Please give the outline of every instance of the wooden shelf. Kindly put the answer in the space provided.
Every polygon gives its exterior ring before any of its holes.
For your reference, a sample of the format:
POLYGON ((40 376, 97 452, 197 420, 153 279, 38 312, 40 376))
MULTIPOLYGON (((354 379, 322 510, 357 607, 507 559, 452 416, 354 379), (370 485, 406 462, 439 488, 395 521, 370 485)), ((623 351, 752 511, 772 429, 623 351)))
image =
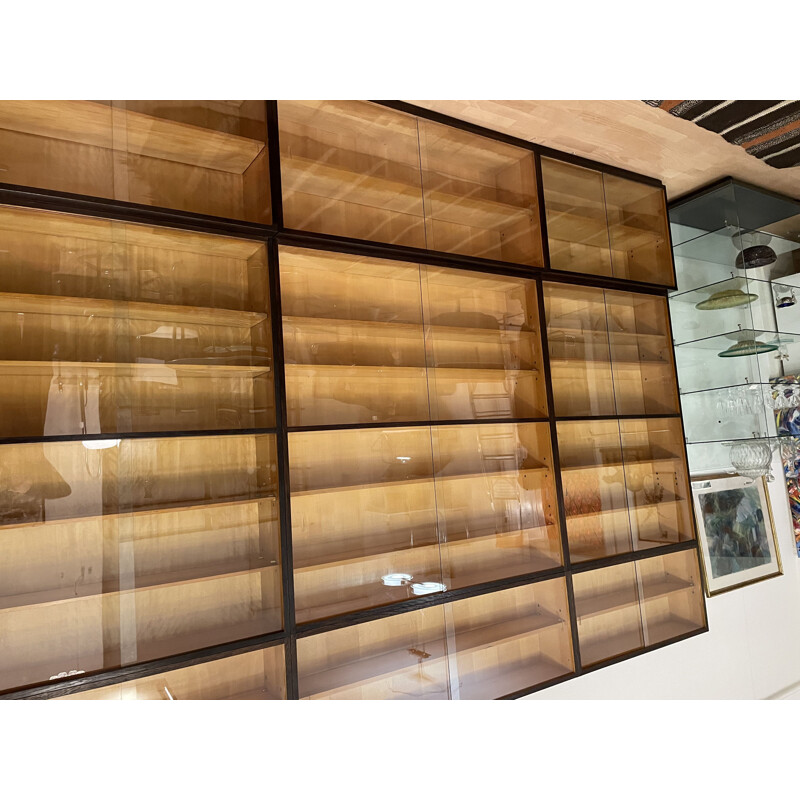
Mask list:
MULTIPOLYGON (((453 552, 464 549, 486 551, 490 553, 504 546, 511 548, 511 544, 503 545, 497 542, 502 540, 539 534, 546 534, 557 527, 554 523, 550 525, 538 526, 523 530, 507 530, 488 529, 480 534, 438 541, 428 544, 410 545, 408 532, 404 532, 406 537, 396 546, 391 546, 394 542, 383 542, 376 545, 374 550, 366 547, 344 552, 338 549, 327 557, 324 550, 317 558, 301 557, 295 558, 295 573, 317 572, 321 569, 337 569, 341 567, 355 568, 361 565, 372 565, 383 557, 390 559, 409 551, 413 552, 413 558, 425 561, 424 553, 436 557, 426 559, 440 567, 440 551, 447 551, 449 557, 453 558, 453 552)), ((543 554, 539 554, 543 560, 542 569, 560 566, 560 562, 554 560, 543 554)), ((316 553, 320 552, 315 543, 309 543, 306 547, 316 553)), ((532 548, 520 546, 519 550, 530 553, 532 548)), ((331 545, 330 540, 326 540, 325 545, 331 545)))
POLYGON ((281 583, 277 567, 155 587, 128 590, 0 611, 0 618, 6 632, 2 645, 3 672, 1 686, 6 687, 44 681, 50 676, 69 669, 108 669, 122 664, 149 660, 279 630, 281 626, 281 583))
POLYGON ((617 656, 643 648, 644 644, 641 631, 638 627, 636 630, 630 630, 610 635, 605 635, 595 638, 581 640, 580 645, 581 662, 585 667, 617 656))
MULTIPOLYGON (((639 595, 634 585, 629 588, 602 594, 586 599, 576 599, 576 608, 579 620, 588 619, 598 615, 610 613, 633 606, 639 607, 639 595)), ((650 600, 693 588, 693 584, 671 575, 669 578, 642 584, 643 598, 650 600)))
MULTIPOLYGON (((424 644, 428 657, 421 659, 407 648, 365 658, 305 676, 301 676, 300 689, 302 697, 324 696, 372 682, 400 675, 414 669, 421 663, 424 670, 448 659, 448 640, 439 638, 424 644)), ((540 615, 489 625, 455 634, 455 641, 458 654, 481 651, 509 641, 536 635, 541 631, 553 626, 563 624, 563 619, 544 610, 540 615)))
POLYGON ((671 615, 656 622, 647 622, 645 626, 645 633, 649 644, 653 644, 686 634, 700 629, 703 625, 683 618, 675 615, 671 615))
POLYGON ((277 503, 275 497, 263 500, 219 503, 124 513, 88 518, 72 518, 11 526, 0 528, 0 549, 4 564, 14 573, 5 577, 4 595, 0 597, 0 608, 38 604, 118 591, 121 581, 134 582, 137 589, 222 576, 278 564, 277 503), (133 564, 127 575, 122 573, 121 556, 126 546, 133 547, 133 564), (264 537, 261 527, 272 526, 272 531, 264 537), (24 590, 43 583, 49 586, 31 591, 24 590), (93 567, 100 572, 94 581, 91 577, 93 567))
POLYGON ((572 667, 565 665, 541 654, 538 658, 526 659, 523 666, 509 666, 490 672, 468 673, 459 677, 459 699, 466 700, 495 699, 514 692, 544 683, 573 671, 572 667))
POLYGON ((128 379, 140 382, 156 382, 175 383, 175 379, 183 377, 224 378, 251 377, 270 374, 271 370, 267 365, 249 366, 206 363, 118 363, 96 362, 40 361, 6 361, 0 361, 0 374, 24 377, 80 377, 84 375, 128 379))
MULTIPOLYGON (((423 189, 420 184, 412 184, 375 175, 355 172, 338 165, 293 155, 280 159, 283 182, 297 192, 302 192, 330 199, 343 199, 366 206, 386 209, 402 214, 422 216, 423 189)), ((538 225, 538 210, 481 196, 477 192, 493 191, 491 187, 474 184, 473 195, 462 196, 437 189, 423 190, 430 216, 434 219, 463 226, 494 230, 511 226, 521 221, 535 221, 538 225)), ((520 203, 525 202, 525 197, 519 196, 520 203)), ((448 185, 439 180, 439 186, 448 185)))
POLYGON ((27 237, 54 237, 62 248, 66 244, 72 245, 82 241, 84 245, 117 245, 127 248, 149 248, 197 255, 230 258, 245 262, 265 248, 263 242, 134 223, 130 223, 86 216, 0 206, 0 231, 27 237))
MULTIPOLYGON (((0 293, 0 313, 33 314, 49 317, 76 316, 84 318, 96 317, 118 321, 145 320, 166 324, 173 323, 219 327, 250 328, 267 320, 269 315, 254 312, 238 311, 222 308, 206 308, 191 306, 122 301, 63 296, 51 296, 11 293, 0 293)), ((31 323, 26 319, 26 329, 31 323)))
POLYGON ((233 579, 250 573, 276 571, 277 580, 280 581, 280 568, 275 560, 267 564, 243 567, 240 563, 225 561, 198 567, 133 577, 129 578, 138 585, 125 589, 113 588, 119 584, 119 579, 105 582, 84 583, 79 586, 47 590, 11 596, 0 596, 0 612, 70 603, 97 596, 116 596, 120 597, 144 591, 175 588, 185 585, 217 580, 233 579))
POLYGON ((265 147, 265 143, 232 134, 151 116, 91 101, 5 101, 0 108, 0 128, 64 141, 139 154, 154 158, 242 175, 265 147))

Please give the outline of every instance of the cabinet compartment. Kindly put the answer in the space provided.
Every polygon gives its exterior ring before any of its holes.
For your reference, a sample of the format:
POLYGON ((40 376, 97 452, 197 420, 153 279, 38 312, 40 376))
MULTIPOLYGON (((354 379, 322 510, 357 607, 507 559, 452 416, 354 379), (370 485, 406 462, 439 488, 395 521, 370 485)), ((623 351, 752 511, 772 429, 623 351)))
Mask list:
POLYGON ((551 375, 556 413, 559 417, 678 413, 678 396, 666 304, 664 298, 591 288, 544 284, 544 290, 551 375))
POLYGON ((330 431, 289 434, 296 608, 299 622, 400 601, 430 591, 441 591, 555 567, 562 564, 548 426, 530 423, 330 431))
POLYGON ((590 666, 610 658, 702 629, 706 624, 703 596, 696 550, 692 549, 638 560, 634 562, 575 574, 573 579, 581 658, 583 666, 590 666))
POLYGON ((408 115, 363 101, 306 101, 278 100, 278 109, 284 224, 290 228, 424 248, 426 243, 417 119, 408 115))
POLYGON ((0 679, 3 689, 43 681, 62 672, 106 669, 278 630, 282 627, 280 556, 274 435, 105 440, 103 449, 87 449, 86 442, 52 442, 1 446, 0 495, 4 499, 0 533, 0 679))
POLYGON ((288 248, 280 249, 288 414, 290 425, 307 425, 501 418, 537 418, 547 415, 535 284, 527 279, 487 276, 456 270, 288 248))
POLYGON ((8 436, 28 437, 85 434, 253 428, 274 426, 272 356, 264 245, 254 242, 43 211, 0 207, 0 368, 0 407, 8 436))
POLYGON ((645 643, 649 645, 658 643, 705 627, 706 623, 702 584, 699 571, 698 554, 694 549, 637 561, 637 573, 643 589, 642 600, 645 643))
POLYGON ((568 536, 571 558, 576 561, 583 561, 695 538, 689 504, 688 474, 682 446, 680 419, 662 419, 559 422, 557 427, 568 536))
POLYGON ((1 101, 0 106, 0 150, 3 154, 4 182, 262 223, 271 223, 269 179, 266 149, 266 106, 264 101, 208 101, 154 100, 146 101, 1 101))
POLYGON ((538 267, 543 266, 536 173, 533 152, 420 118, 418 122, 421 148, 422 178, 428 247, 435 250, 507 261, 538 267))
POLYGON ((383 700, 407 699, 430 700, 451 699, 446 656, 446 635, 444 609, 439 605, 298 639, 297 650, 299 693, 301 699, 383 700))
POLYGON ((642 648, 644 644, 636 571, 633 562, 575 574, 573 579, 581 661, 583 666, 589 666, 613 657, 642 648))
POLYGON ((675 285, 668 232, 666 206, 662 189, 595 170, 542 157, 542 173, 551 268, 670 286, 675 285))
POLYGON ((301 698, 315 699, 493 699, 568 674, 573 668, 570 629, 567 613, 565 582, 563 578, 410 612, 304 638, 298 639, 298 663, 301 698))
POLYGON ((284 217, 287 227, 298 229, 525 264, 534 267, 543 267, 535 162, 531 151, 363 101, 278 101, 284 217))
POLYGON ((536 685, 571 672, 574 668, 565 580, 561 578, 528 586, 486 594, 445 605, 448 633, 450 681, 453 697, 459 699, 495 699, 536 685))
POLYGON ((286 698, 285 662, 283 645, 276 645, 268 648, 168 671, 151 676, 57 698, 63 700, 277 700, 286 698))

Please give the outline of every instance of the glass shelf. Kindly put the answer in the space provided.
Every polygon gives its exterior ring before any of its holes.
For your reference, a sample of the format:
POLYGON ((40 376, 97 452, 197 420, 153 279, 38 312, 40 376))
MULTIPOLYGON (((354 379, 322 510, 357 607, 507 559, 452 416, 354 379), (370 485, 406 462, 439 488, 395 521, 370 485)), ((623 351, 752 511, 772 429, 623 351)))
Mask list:
POLYGON ((750 331, 733 332, 681 344, 675 348, 679 387, 682 396, 697 392, 721 388, 763 383, 800 371, 800 337, 794 337, 769 331, 750 331), (720 353, 730 350, 739 340, 758 337, 758 341, 778 345, 775 349, 763 353, 731 357, 719 357, 720 353))
POLYGON ((750 280, 775 281, 800 288, 800 242, 770 233, 769 244, 778 258, 773 264, 747 269, 740 269, 735 266, 737 257, 748 245, 753 234, 764 233, 764 231, 741 229, 735 226, 727 226, 704 234, 673 247, 676 271, 678 291, 682 293, 733 277, 744 277, 750 280))
POLYGON ((742 276, 736 276, 685 292, 670 296, 670 309, 676 346, 692 341, 743 329, 788 333, 800 333, 800 307, 797 303, 780 308, 775 305, 779 297, 789 302, 800 295, 800 291, 788 284, 764 281, 742 276), (703 303, 717 304, 722 307, 698 309, 697 305, 703 303), (725 303, 739 303, 726 308, 725 303))

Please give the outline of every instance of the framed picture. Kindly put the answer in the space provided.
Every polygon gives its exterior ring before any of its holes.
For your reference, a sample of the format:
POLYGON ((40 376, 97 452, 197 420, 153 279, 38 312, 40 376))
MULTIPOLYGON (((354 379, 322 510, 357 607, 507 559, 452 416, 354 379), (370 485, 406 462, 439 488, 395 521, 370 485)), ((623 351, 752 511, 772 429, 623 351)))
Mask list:
POLYGON ((754 480, 740 476, 721 475, 692 479, 692 490, 708 596, 713 595, 782 574, 782 567, 766 485, 763 478, 754 480))

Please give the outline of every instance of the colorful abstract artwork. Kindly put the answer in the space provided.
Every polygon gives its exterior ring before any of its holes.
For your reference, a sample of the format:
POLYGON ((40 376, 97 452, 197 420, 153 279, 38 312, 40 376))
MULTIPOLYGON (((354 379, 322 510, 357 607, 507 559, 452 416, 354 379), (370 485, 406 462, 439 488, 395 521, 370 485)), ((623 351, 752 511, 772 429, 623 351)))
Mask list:
POLYGON ((721 476, 692 482, 692 486, 708 593, 712 595, 782 573, 772 517, 764 479, 752 480, 742 476, 721 476))
MULTIPOLYGON (((797 555, 800 557, 800 448, 783 446, 781 450, 782 463, 791 513, 797 555)), ((800 437, 800 408, 796 407, 775 409, 776 425, 779 434, 790 435, 800 437)), ((773 388, 779 389, 783 385, 797 384, 800 380, 800 376, 793 375, 772 381, 773 388)))

